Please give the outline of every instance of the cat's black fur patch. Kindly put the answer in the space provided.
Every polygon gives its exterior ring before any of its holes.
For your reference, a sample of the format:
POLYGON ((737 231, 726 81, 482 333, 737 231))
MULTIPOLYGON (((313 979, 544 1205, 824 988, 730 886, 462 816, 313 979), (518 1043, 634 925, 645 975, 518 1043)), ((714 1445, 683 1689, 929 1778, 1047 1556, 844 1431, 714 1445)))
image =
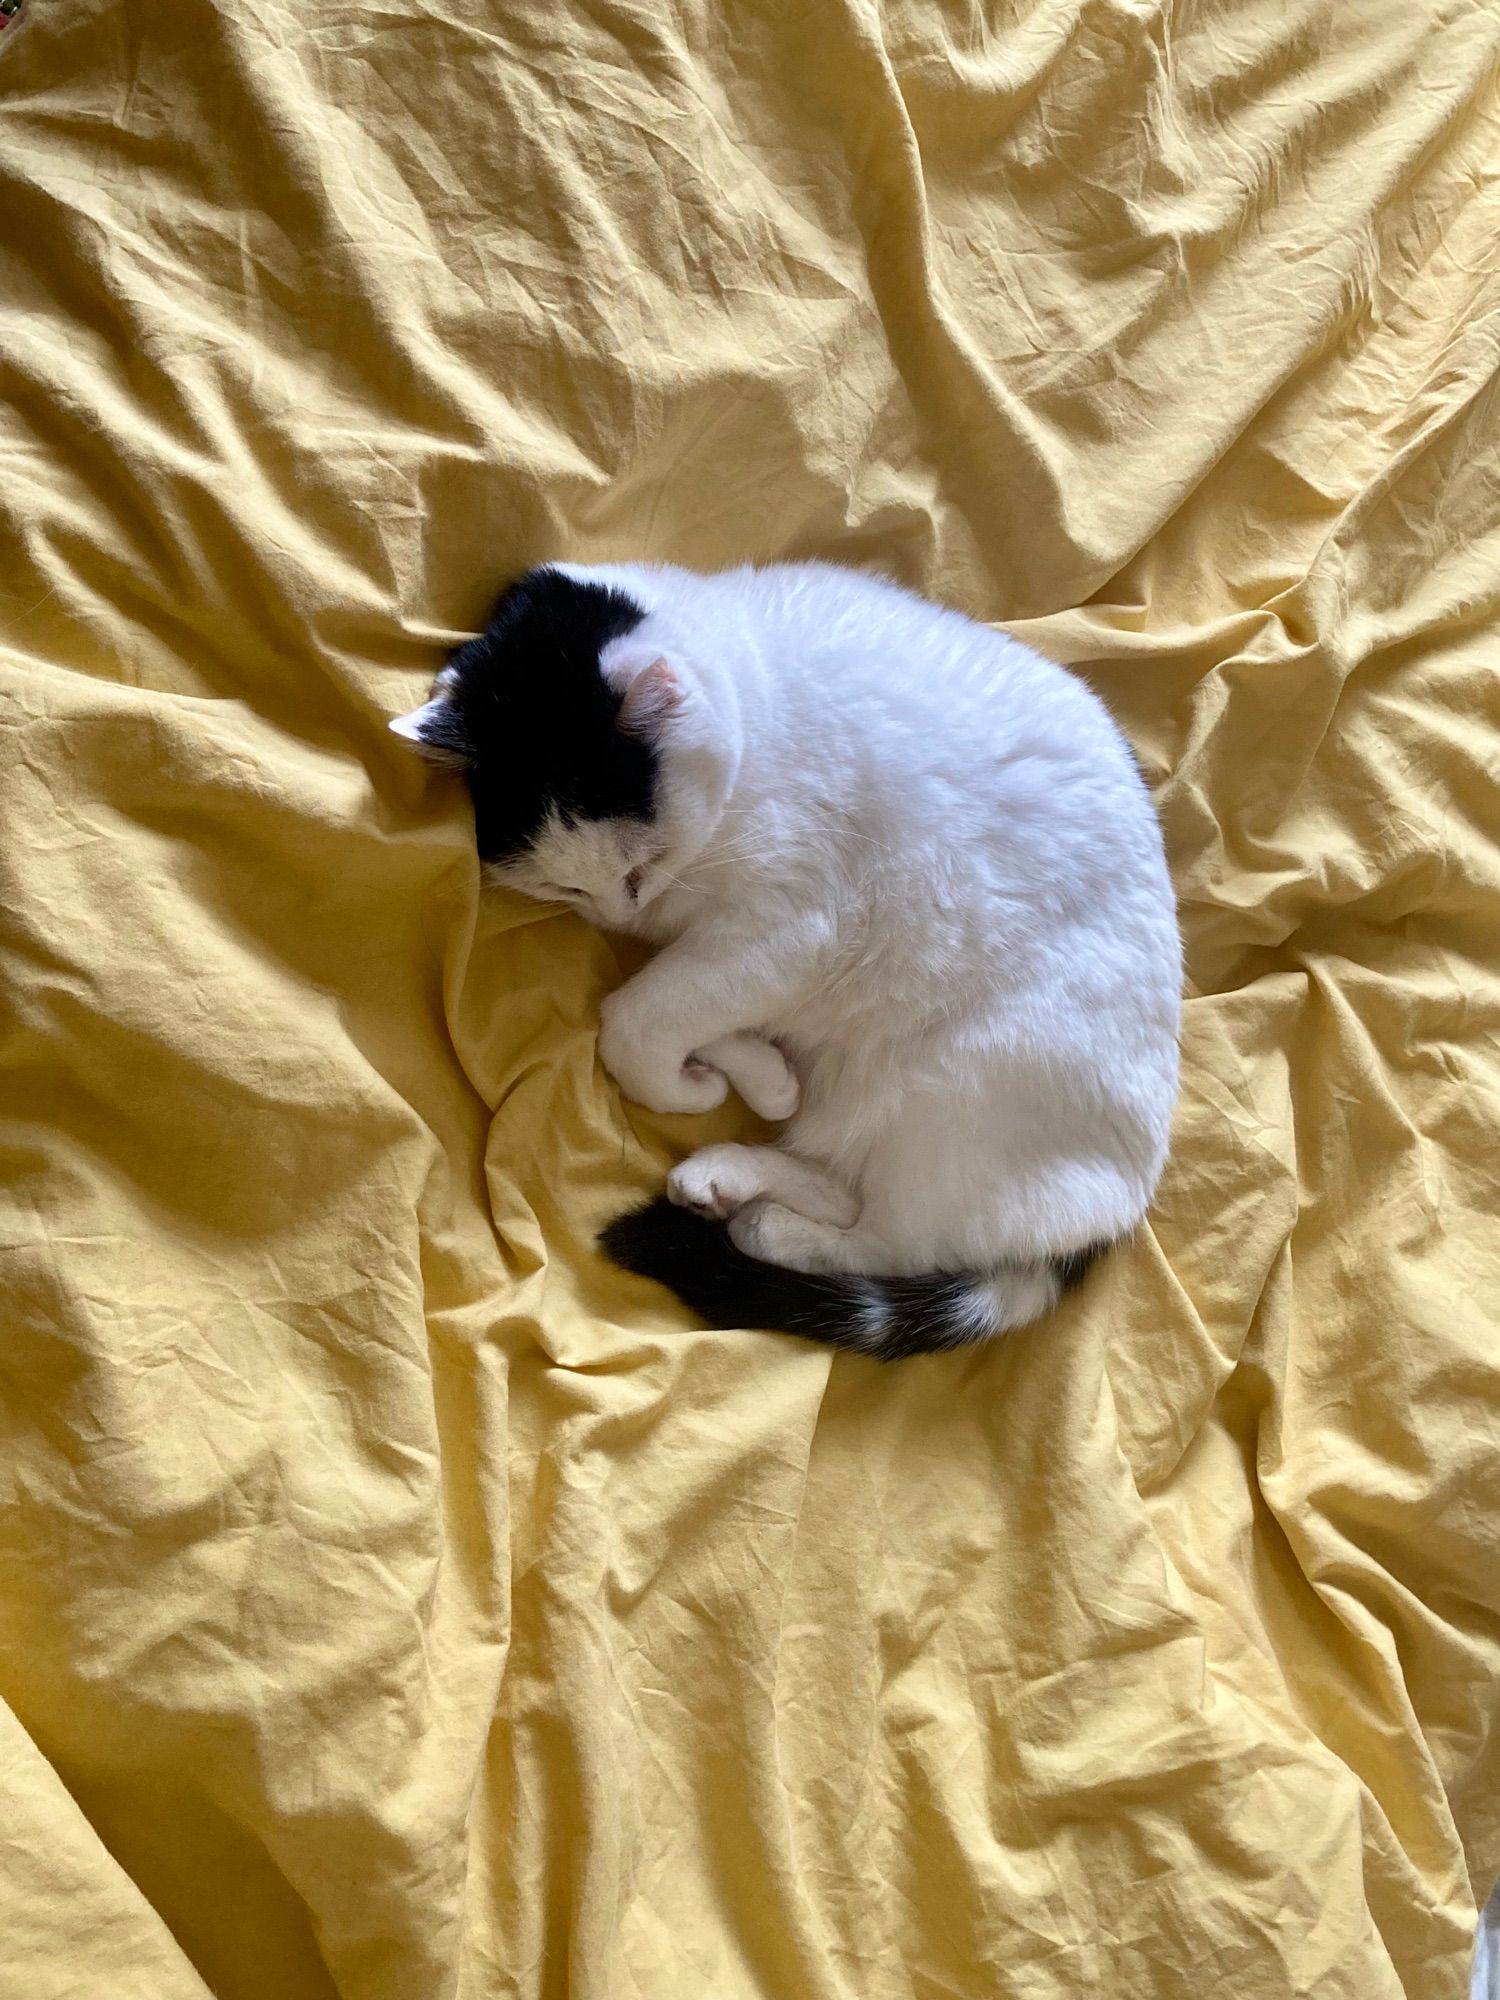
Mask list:
POLYGON ((463 762, 474 806, 478 852, 484 861, 503 861, 524 850, 554 807, 565 819, 651 818, 657 781, 657 755, 647 742, 618 728, 622 698, 601 678, 598 659, 604 646, 636 629, 646 613, 626 593, 542 567, 526 573, 503 593, 483 633, 450 656, 453 679, 439 712, 422 730, 425 742, 463 762))
MULTIPOLYGON (((971 1308, 976 1279, 953 1273, 915 1277, 811 1276, 752 1258, 735 1246, 724 1223, 704 1218, 661 1197, 616 1219, 600 1234, 600 1246, 615 1264, 665 1285, 712 1328, 750 1327, 793 1334, 891 1360, 968 1345, 976 1338, 971 1308)), ((1051 1260, 1064 1290, 1076 1285, 1105 1246, 1092 1247, 1051 1260)))

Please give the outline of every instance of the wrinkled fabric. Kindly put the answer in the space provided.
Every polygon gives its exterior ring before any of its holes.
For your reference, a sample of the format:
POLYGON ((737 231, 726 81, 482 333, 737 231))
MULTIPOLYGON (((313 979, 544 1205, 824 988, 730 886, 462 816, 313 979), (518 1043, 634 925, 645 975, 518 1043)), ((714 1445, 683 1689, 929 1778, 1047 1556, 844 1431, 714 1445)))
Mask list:
POLYGON ((416 11, 349 0, 35 0, 1 40, 0 1127, 0 1995, 6 2000, 556 2000, 892 2000, 1457 1995, 1500 1852, 1500 1335, 1496 657, 1500 649, 1500 17, 1480 0, 935 3, 441 0, 416 11), (593 1230, 709 1131, 623 1105, 595 1061, 596 1008, 626 961, 578 922, 480 890, 462 791, 385 731, 517 568, 548 557, 827 557, 882 568, 1077 665, 1128 729, 1161 806, 1188 946, 1184 1082, 1172 1164, 1151 1224, 1047 1324, 986 1350, 881 1368, 755 1331, 710 1336, 592 1255, 593 1230))

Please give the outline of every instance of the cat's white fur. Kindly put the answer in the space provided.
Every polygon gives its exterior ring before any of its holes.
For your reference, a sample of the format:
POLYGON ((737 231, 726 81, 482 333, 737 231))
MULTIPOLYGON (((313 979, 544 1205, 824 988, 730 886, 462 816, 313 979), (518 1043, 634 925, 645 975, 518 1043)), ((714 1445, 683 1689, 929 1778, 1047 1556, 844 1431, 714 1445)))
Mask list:
POLYGON ((601 656, 607 679, 638 691, 636 723, 658 744, 662 772, 657 824, 553 822, 528 855, 497 875, 534 896, 564 895, 603 926, 640 933, 662 948, 603 1008, 600 1056, 627 1096, 660 1111, 704 1111, 723 1099, 727 1076, 764 1115, 790 1118, 778 1147, 709 1146, 676 1168, 672 1198, 730 1220, 735 1242, 755 1257, 810 1273, 986 1273, 972 1303, 975 1335, 1035 1317, 1058 1293, 1050 1256, 1117 1239, 1140 1223, 1162 1172, 1177 1081, 1180 945, 1158 823, 1129 751, 1104 707, 1077 678, 1008 637, 857 572, 810 564, 702 575, 656 566, 558 567, 570 576, 618 587, 648 612, 644 623, 601 656))

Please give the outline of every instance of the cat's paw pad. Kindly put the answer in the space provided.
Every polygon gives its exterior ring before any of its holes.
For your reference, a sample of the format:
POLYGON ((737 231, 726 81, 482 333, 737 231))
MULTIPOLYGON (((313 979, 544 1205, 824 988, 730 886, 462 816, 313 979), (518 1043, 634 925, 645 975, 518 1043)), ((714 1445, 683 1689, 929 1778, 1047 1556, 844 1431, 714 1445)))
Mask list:
POLYGON ((729 1157, 729 1149, 709 1149, 680 1163, 668 1176, 667 1193, 672 1202, 710 1219, 725 1220, 762 1192, 759 1177, 749 1168, 729 1157))

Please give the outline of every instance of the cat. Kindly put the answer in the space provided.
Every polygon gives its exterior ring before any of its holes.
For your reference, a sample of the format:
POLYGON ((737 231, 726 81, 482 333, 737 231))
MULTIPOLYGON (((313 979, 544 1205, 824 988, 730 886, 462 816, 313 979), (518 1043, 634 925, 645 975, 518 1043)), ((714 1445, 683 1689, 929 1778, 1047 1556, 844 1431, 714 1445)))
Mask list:
POLYGON ((1103 706, 1078 678, 1007 636, 866 574, 809 562, 704 575, 666 566, 551 564, 532 570, 504 592, 484 633, 451 656, 426 704, 390 727, 468 778, 479 853, 490 879, 661 947, 602 1007, 598 1053, 625 1096, 659 1113, 707 1112, 733 1087, 762 1118, 788 1122, 777 1144, 709 1144, 672 1170, 666 1196, 611 1223, 600 1242, 616 1264, 663 1283, 710 1325, 784 1330, 887 1358, 971 1343, 1040 1316, 1146 1214, 1163 1169, 1177 1084, 1181 955, 1174 901, 1156 816, 1131 752, 1103 706))

